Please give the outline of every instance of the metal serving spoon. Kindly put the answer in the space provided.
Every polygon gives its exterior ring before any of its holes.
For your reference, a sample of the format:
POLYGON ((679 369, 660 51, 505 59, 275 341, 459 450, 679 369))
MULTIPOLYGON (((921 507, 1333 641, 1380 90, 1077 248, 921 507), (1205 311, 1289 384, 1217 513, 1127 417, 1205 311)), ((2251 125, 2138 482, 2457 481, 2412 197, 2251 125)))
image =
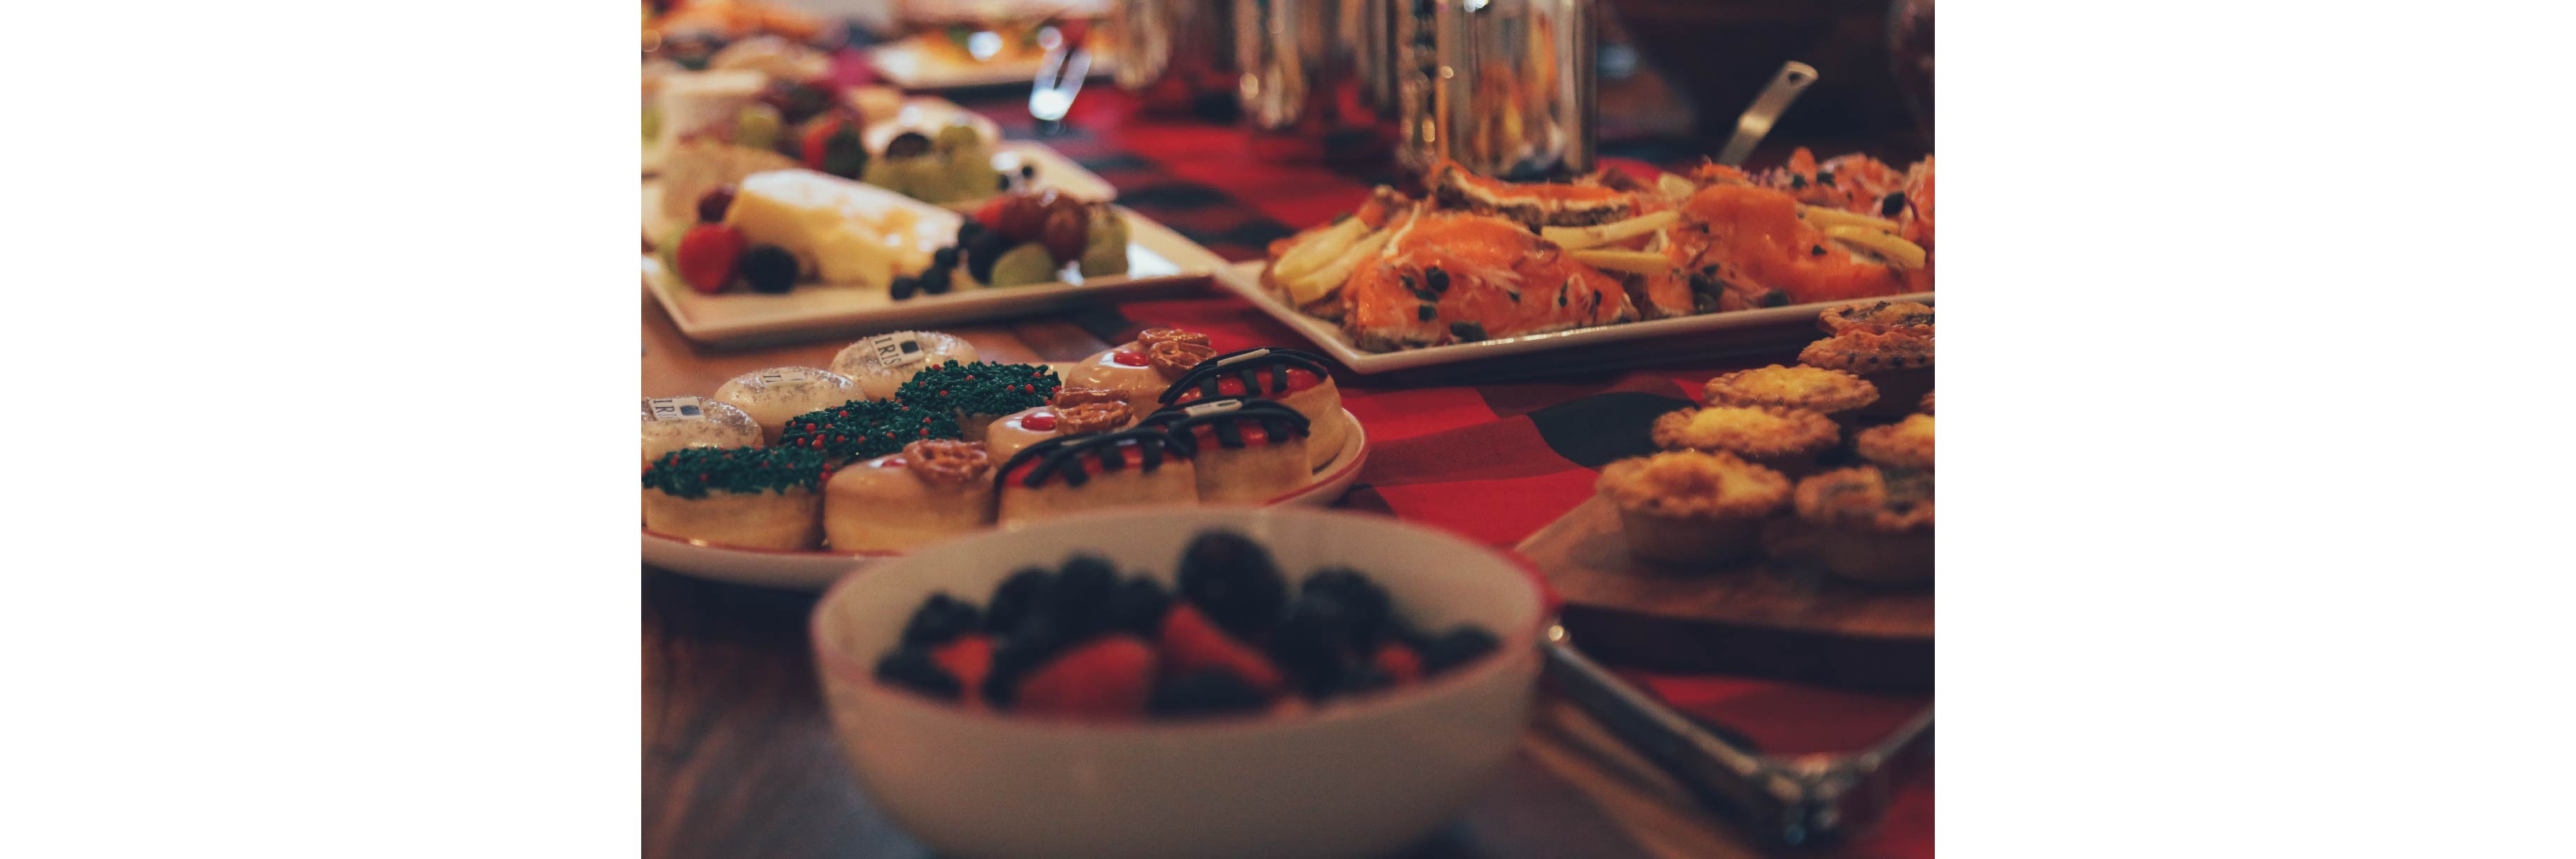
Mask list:
POLYGON ((1735 131, 1716 159, 1716 163, 1732 167, 1739 166, 1771 129, 1778 118, 1819 76, 1813 67, 1796 61, 1786 63, 1740 117, 1735 131))

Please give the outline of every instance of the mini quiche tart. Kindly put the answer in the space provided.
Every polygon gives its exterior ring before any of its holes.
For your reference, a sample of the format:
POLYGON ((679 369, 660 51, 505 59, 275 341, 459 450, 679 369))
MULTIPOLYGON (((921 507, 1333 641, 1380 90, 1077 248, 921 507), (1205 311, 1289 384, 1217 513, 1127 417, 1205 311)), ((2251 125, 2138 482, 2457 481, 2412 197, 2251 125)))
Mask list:
POLYGON ((1889 584, 1925 581, 1933 576, 1934 480, 1931 472, 1861 467, 1832 470, 1798 482, 1793 503, 1799 520, 1817 533, 1813 544, 1822 564, 1833 574, 1860 581, 1889 584))
POLYGON ((1926 415, 1932 415, 1934 412, 1934 392, 1930 391, 1926 391, 1921 400, 1919 406, 1921 412, 1926 415))
POLYGON ((809 448, 689 448, 666 453, 642 472, 644 528, 681 539, 752 548, 795 550, 816 548, 820 538, 821 486, 833 472, 826 453, 809 448))
POLYGON ((1880 396, 1875 385, 1849 372, 1808 366, 1787 367, 1775 364, 1763 368, 1739 371, 1718 376, 1705 383, 1703 391, 1710 405, 1741 406, 1778 406, 1809 410, 1839 419, 1877 401, 1880 396))
POLYGON ((1934 340, 1929 327, 1891 329, 1883 331, 1852 330, 1810 343, 1799 355, 1799 361, 1807 366, 1846 371, 1860 376, 1877 387, 1880 399, 1858 411, 1860 417, 1900 417, 1933 387, 1934 340))
POLYGON ((1790 496, 1790 482, 1782 474, 1723 452, 1676 451, 1617 461, 1603 468, 1596 489, 1617 506, 1630 551, 1640 559, 1681 564, 1712 564, 1739 560, 1756 550, 1762 520, 1781 508, 1790 496))
POLYGON ((1934 310, 1931 306, 1911 301, 1881 300, 1846 304, 1828 309, 1819 315, 1819 327, 1827 334, 1839 334, 1855 330, 1882 332, 1894 329, 1920 328, 1922 334, 1931 335, 1934 322, 1934 310))
POLYGON ((1856 452, 1865 460, 1886 467, 1931 470, 1934 466, 1934 417, 1928 414, 1914 414, 1897 423, 1864 430, 1856 438, 1856 452))
POLYGON ((1651 439, 1661 448, 1727 452, 1753 463, 1794 475, 1812 471, 1817 457, 1839 442, 1839 429, 1832 420, 1819 412, 1775 406, 1718 406, 1687 408, 1660 416, 1651 427, 1651 439))

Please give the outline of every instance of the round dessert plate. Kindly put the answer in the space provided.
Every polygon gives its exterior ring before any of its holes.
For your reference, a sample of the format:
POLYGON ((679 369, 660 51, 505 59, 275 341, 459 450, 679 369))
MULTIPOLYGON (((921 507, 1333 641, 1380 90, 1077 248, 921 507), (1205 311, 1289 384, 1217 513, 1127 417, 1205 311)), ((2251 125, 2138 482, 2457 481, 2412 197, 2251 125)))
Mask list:
MULTIPOLYGON (((677 538, 646 530, 641 532, 643 564, 698 577, 741 584, 784 589, 820 590, 848 572, 863 569, 877 559, 891 557, 896 553, 838 553, 827 551, 792 551, 738 547, 677 538)), ((1351 428, 1340 451, 1315 472, 1313 483, 1269 500, 1270 505, 1328 506, 1337 502, 1354 483, 1369 453, 1365 429, 1346 409, 1342 414, 1351 428)))

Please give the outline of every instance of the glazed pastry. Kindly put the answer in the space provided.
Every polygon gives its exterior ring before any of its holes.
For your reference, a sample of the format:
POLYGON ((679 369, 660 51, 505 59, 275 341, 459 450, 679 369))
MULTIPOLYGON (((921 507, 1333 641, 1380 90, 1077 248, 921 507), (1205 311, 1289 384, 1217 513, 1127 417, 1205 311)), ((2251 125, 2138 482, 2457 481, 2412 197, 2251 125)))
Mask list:
POLYGON ((1858 411, 1860 417, 1898 417, 1933 387, 1934 343, 1929 327, 1892 329, 1885 331, 1853 330, 1811 343, 1800 353, 1799 360, 1806 365, 1854 373, 1876 386, 1880 399, 1858 411))
POLYGON ((1707 402, 1713 406, 1779 406, 1819 412, 1848 427, 1860 411, 1880 398, 1876 385, 1848 372, 1807 366, 1786 367, 1775 364, 1763 368, 1739 371, 1717 376, 1706 383, 1703 390, 1707 402))
POLYGON ((1145 418, 1142 424, 1163 429, 1191 448, 1200 503, 1261 503, 1311 484, 1313 474, 1307 449, 1310 423, 1300 412, 1274 401, 1243 398, 1220 398, 1158 412, 1145 418))
POLYGON ((1718 406, 1688 408, 1662 415, 1651 426, 1651 439, 1660 447, 1670 450, 1724 451, 1754 463, 1794 476, 1813 471, 1818 456, 1831 449, 1841 438, 1835 422, 1818 412, 1774 406, 1718 406))
POLYGON ((851 343, 834 357, 830 370, 854 380, 867 400, 891 399, 901 385, 925 368, 949 361, 973 363, 979 360, 978 352, 971 343, 949 334, 924 331, 902 331, 870 337, 851 343))
POLYGON ((761 427, 765 441, 775 444, 787 419, 815 410, 837 405, 859 397, 857 386, 849 379, 838 374, 816 368, 791 366, 771 368, 743 374, 728 381, 716 390, 715 399, 737 407, 751 416, 761 427))
POLYGON ((896 399, 908 407, 946 411, 953 414, 967 441, 982 441, 989 426, 1000 417, 1045 404, 1061 385, 1055 373, 1043 365, 947 362, 922 369, 897 389, 896 399))
POLYGON ((1883 467, 1931 470, 1934 466, 1934 417, 1928 414, 1914 414, 1897 423, 1864 430, 1856 436, 1856 451, 1864 459, 1883 467))
POLYGON ((700 397, 682 396, 643 400, 641 405, 642 463, 648 465, 663 454, 675 450, 697 447, 729 448, 761 446, 762 430, 748 414, 733 406, 700 397))
POLYGON ((813 549, 819 543, 820 487, 833 470, 824 453, 808 449, 739 447, 730 449, 690 448, 666 453, 643 470, 643 526, 648 530, 678 538, 739 547, 784 550, 813 549))
POLYGON ((1815 531, 1814 550, 1827 570, 1846 578, 1877 583, 1899 583, 1926 580, 1933 576, 1934 479, 1931 472, 1859 467, 1833 470, 1804 479, 1796 487, 1794 504, 1799 520, 1815 531))
POLYGON ((1616 504, 1631 554, 1643 559, 1682 564, 1726 563, 1748 556, 1758 547, 1761 521, 1782 507, 1789 498, 1790 484, 1786 476, 1726 453, 1678 451, 1616 461, 1603 468, 1596 487, 1600 494, 1616 504))
POLYGON ((1006 461, 995 477, 999 497, 997 522, 1002 525, 1118 506, 1194 503, 1197 499, 1197 485, 1188 447, 1160 429, 1141 428, 1100 435, 1050 439, 1023 449, 1006 461))
POLYGON ((899 453, 868 460, 837 471, 825 486, 823 524, 831 549, 838 552, 883 552, 906 551, 992 523, 994 512, 993 461, 983 444, 951 440, 912 441, 899 453))
POLYGON ((1172 381, 1214 353, 1205 334, 1178 329, 1158 327, 1146 329, 1138 334, 1137 340, 1096 354, 1086 359, 1068 374, 1066 385, 1118 391, 1131 406, 1155 403, 1172 381))
POLYGON ((1347 429, 1338 391, 1321 357, 1301 351, 1271 348, 1258 348, 1209 357, 1178 378, 1160 395, 1162 405, 1187 405, 1205 399, 1228 397, 1253 397, 1274 400, 1297 411, 1308 419, 1311 433, 1308 441, 1309 467, 1320 467, 1339 454, 1347 429))
POLYGON ((1132 410, 1116 391, 1067 386, 1059 389, 1047 405, 1030 408, 995 420, 986 430, 985 442, 994 457, 1005 459, 1032 444, 1056 437, 1104 433, 1127 428, 1134 423, 1132 410))
POLYGON ((835 464, 893 454, 912 442, 927 440, 956 440, 963 434, 952 412, 926 408, 917 409, 894 401, 856 400, 796 416, 784 424, 777 446, 822 450, 835 464))
POLYGON ((1920 327, 1922 335, 1931 336, 1934 323, 1934 309, 1929 305, 1911 301, 1878 300, 1840 305, 1823 311, 1819 317, 1819 327, 1829 335, 1855 330, 1883 332, 1893 329, 1920 327))

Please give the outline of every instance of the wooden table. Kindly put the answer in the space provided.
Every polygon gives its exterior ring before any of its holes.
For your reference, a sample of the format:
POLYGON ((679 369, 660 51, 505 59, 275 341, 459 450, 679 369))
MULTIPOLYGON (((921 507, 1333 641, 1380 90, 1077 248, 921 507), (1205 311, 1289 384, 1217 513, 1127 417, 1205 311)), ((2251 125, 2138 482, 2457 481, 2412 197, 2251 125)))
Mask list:
MULTIPOLYGON (((650 859, 798 857, 923 857, 931 854, 892 824, 862 793, 832 734, 807 646, 806 621, 816 595, 715 583, 647 567, 643 570, 643 767, 644 855, 650 859)), ((1404 855, 1411 857, 1720 857, 1760 855, 1568 703, 1542 695, 1538 715, 1512 765, 1458 823, 1404 855)), ((711 350, 686 341, 658 306, 645 299, 642 396, 710 393, 732 375, 775 365, 827 366, 842 340, 742 350, 711 350)), ((1015 362, 1076 360, 1109 346, 1062 317, 943 328, 974 343, 985 359, 1015 362)))

